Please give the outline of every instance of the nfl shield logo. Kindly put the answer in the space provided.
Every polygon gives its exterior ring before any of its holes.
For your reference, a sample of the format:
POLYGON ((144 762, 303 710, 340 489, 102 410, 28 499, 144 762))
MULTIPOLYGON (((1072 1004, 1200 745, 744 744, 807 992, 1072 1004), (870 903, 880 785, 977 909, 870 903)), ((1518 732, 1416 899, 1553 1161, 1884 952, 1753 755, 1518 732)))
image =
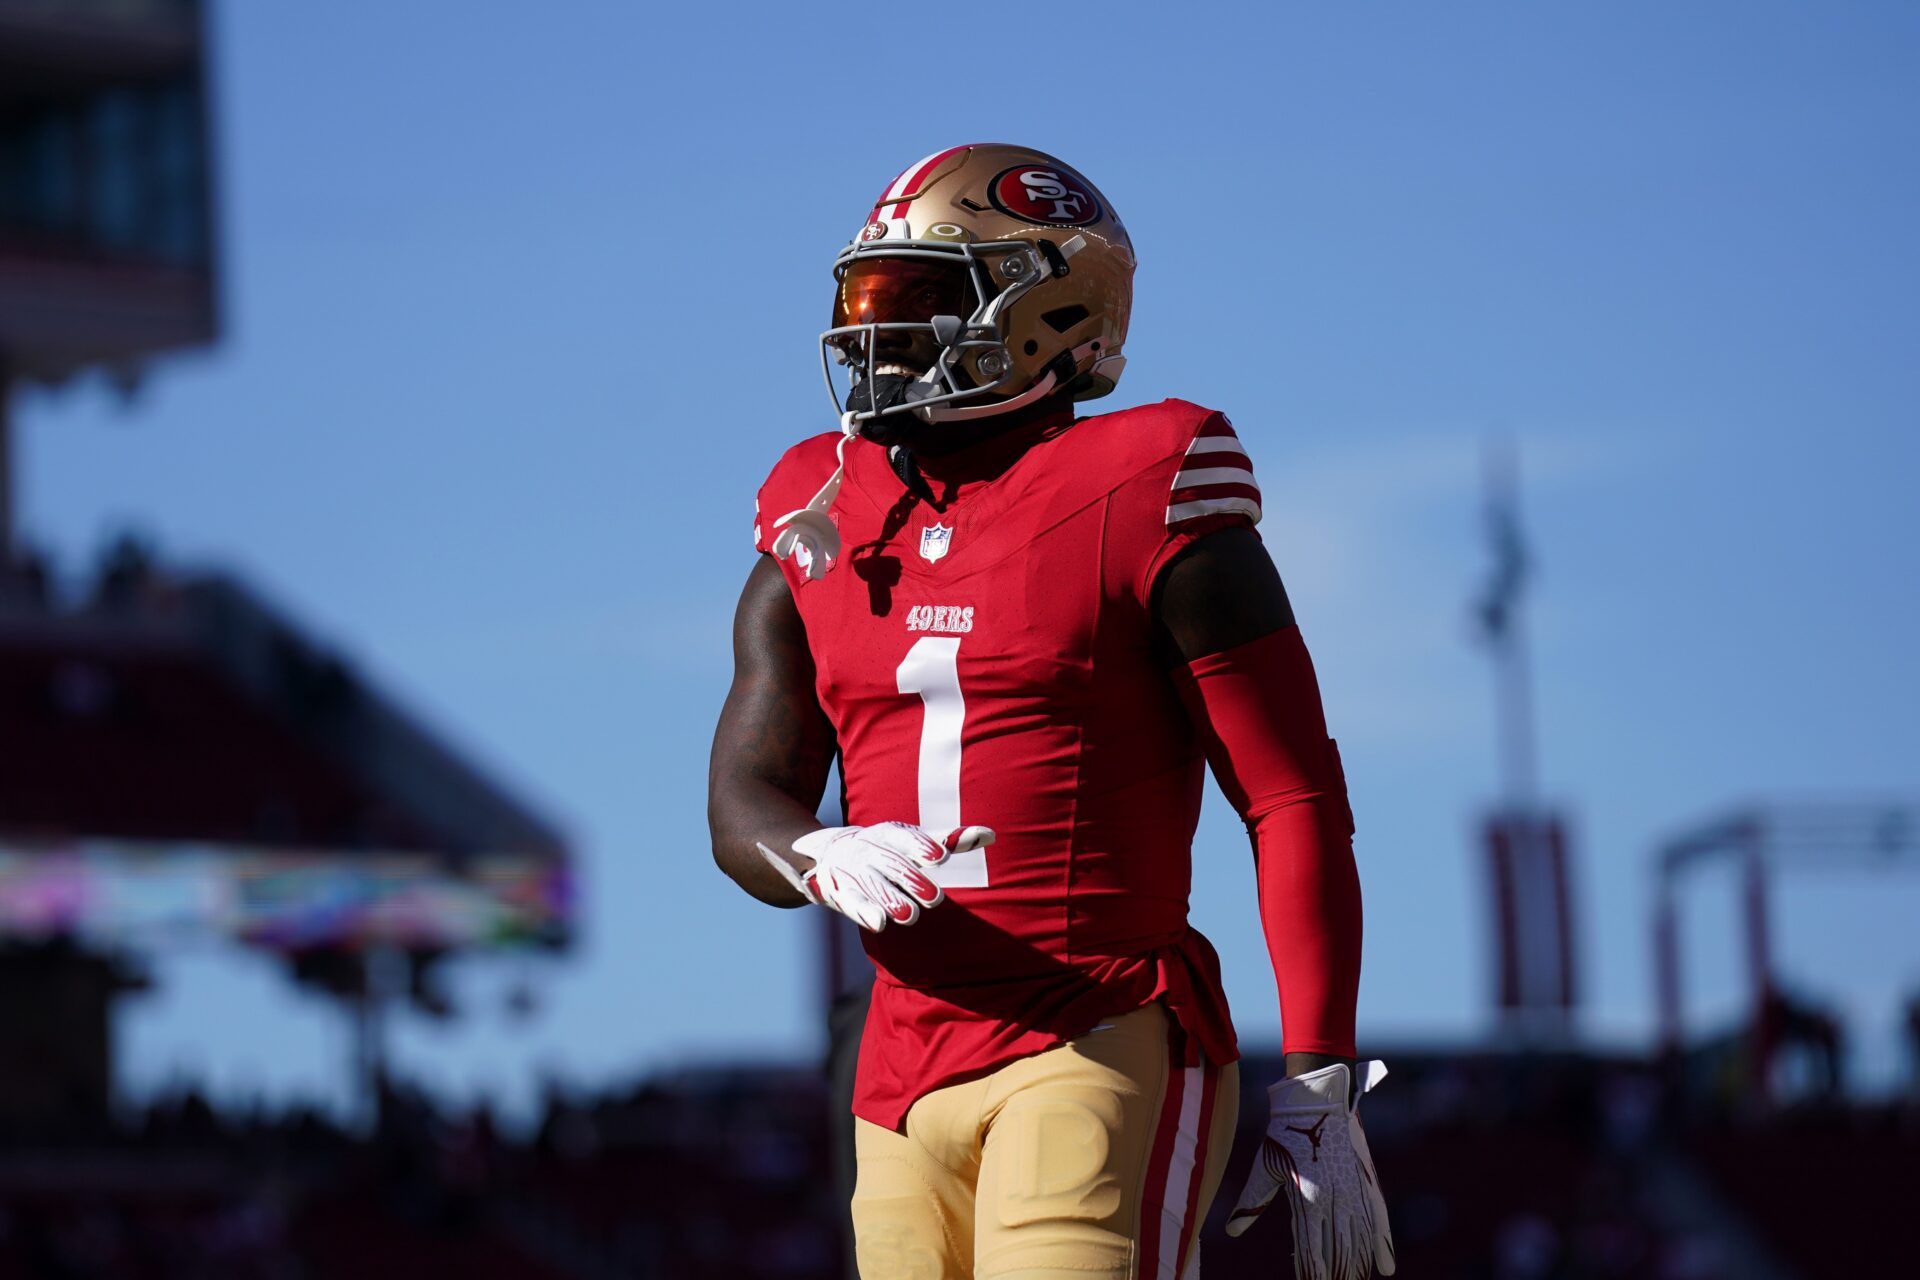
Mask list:
POLYGON ((929 562, 936 562, 947 554, 952 536, 952 528, 939 524, 935 524, 923 529, 920 544, 920 555, 929 562))

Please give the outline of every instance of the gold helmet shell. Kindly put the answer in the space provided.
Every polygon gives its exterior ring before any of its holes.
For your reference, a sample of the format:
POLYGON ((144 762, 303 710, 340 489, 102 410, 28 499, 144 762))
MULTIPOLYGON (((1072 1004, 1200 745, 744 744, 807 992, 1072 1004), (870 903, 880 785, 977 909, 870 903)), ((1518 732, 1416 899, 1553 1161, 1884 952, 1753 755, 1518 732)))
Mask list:
POLYGON ((1035 149, 1002 144, 972 144, 939 151, 906 168, 884 189, 855 237, 835 258, 837 292, 834 325, 821 335, 823 364, 837 411, 845 413, 826 359, 851 365, 853 379, 873 378, 882 337, 922 341, 933 353, 931 366, 909 387, 906 404, 853 415, 856 422, 907 410, 928 421, 966 420, 1011 411, 1063 389, 1077 401, 1111 393, 1123 367, 1135 261, 1129 236, 1108 201, 1085 177, 1058 159, 1035 149), (864 313, 848 305, 848 282, 878 269, 874 259, 914 259, 965 275, 965 315, 915 315, 904 319, 864 313))

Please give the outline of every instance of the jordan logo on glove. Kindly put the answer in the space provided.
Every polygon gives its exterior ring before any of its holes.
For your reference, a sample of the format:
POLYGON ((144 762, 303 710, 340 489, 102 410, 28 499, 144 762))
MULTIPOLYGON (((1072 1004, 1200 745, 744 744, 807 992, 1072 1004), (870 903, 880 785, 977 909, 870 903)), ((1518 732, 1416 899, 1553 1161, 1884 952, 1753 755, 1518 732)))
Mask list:
POLYGON ((1312 1162, 1317 1163, 1319 1158, 1321 1136, 1321 1132, 1328 1118, 1324 1115, 1309 1128, 1304 1128, 1293 1125, 1285 1126, 1291 1131, 1300 1133, 1306 1136, 1311 1144, 1312 1162))

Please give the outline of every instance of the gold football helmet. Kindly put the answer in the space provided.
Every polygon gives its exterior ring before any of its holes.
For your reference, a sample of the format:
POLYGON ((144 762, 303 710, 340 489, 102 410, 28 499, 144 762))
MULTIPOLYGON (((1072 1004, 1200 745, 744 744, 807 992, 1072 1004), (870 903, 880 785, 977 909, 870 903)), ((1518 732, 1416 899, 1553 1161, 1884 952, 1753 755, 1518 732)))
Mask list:
POLYGON ((1072 168, 1038 150, 1002 144, 974 144, 941 150, 910 166, 886 187, 854 240, 836 256, 833 325, 821 335, 822 366, 837 413, 854 425, 890 414, 911 413, 926 422, 962 421, 1010 412, 1064 388, 1077 401, 1110 393, 1123 369, 1135 258, 1125 229, 1102 194, 1072 168), (887 404, 874 392, 884 379, 897 379, 905 389, 887 404), (828 358, 848 367, 850 383, 844 402, 828 358))

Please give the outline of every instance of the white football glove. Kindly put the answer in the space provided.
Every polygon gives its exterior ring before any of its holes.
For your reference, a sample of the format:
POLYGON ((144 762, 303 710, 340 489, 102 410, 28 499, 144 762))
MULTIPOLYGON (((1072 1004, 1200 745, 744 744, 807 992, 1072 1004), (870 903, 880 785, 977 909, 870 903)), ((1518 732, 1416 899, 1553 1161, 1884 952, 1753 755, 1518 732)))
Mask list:
POLYGON ((1280 1081, 1270 1087, 1270 1122, 1247 1184, 1225 1228, 1230 1237, 1243 1233, 1284 1188, 1291 1204, 1296 1280, 1367 1280, 1376 1270, 1385 1277, 1395 1273, 1395 1259, 1386 1208, 1357 1111, 1358 1098, 1385 1077, 1385 1063, 1375 1060, 1359 1063, 1360 1075, 1353 1106, 1348 1106, 1349 1068, 1341 1062, 1280 1081))
POLYGON ((889 822, 865 827, 830 827, 811 832, 793 841, 792 850, 813 860, 813 865, 802 874, 787 858, 763 844, 756 845, 763 856, 808 900, 844 914, 869 931, 880 931, 889 921, 902 925, 914 923, 923 908, 932 908, 944 900, 944 891, 927 873, 953 854, 992 845, 996 834, 985 826, 968 826, 940 836, 912 824, 889 822))

